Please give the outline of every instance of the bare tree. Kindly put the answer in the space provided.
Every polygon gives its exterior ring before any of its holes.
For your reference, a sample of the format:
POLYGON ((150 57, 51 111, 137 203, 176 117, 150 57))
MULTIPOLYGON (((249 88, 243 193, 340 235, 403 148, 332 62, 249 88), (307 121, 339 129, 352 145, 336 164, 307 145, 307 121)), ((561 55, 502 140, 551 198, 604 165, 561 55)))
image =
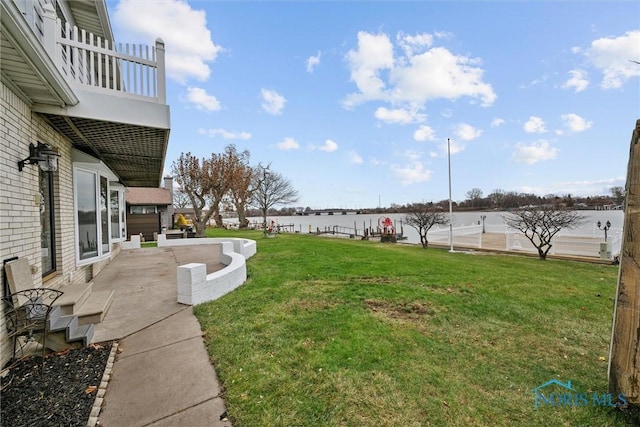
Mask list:
POLYGON ((254 173, 254 169, 248 165, 250 153, 246 150, 239 154, 233 145, 229 145, 226 149, 225 153, 228 161, 227 169, 229 186, 229 194, 238 214, 239 228, 246 228, 249 223, 246 212, 248 203, 249 203, 253 189, 252 184, 254 173))
POLYGON ((417 230, 420 236, 422 247, 426 249, 428 246, 427 232, 435 225, 445 225, 449 223, 448 219, 444 211, 438 207, 432 204, 417 203, 419 204, 412 204, 407 206, 407 214, 405 217, 405 223, 417 230))
POLYGON ((501 189, 495 189, 492 193, 488 195, 488 197, 493 203, 497 208, 501 208, 504 206, 504 202, 506 195, 506 191, 501 189))
POLYGON ((270 208, 277 205, 297 202, 299 197, 297 192, 289 181, 279 173, 270 170, 270 165, 264 166, 260 163, 255 169, 253 177, 253 191, 251 197, 252 204, 261 211, 263 218, 263 227, 266 231, 267 219, 267 213, 270 208))
POLYGON ((615 186, 610 188, 610 191, 614 200, 617 205, 622 205, 624 201, 625 195, 625 190, 623 187, 619 186, 615 186))
POLYGON ((225 153, 219 154, 213 153, 208 165, 207 174, 210 181, 210 191, 212 214, 217 227, 222 228, 223 224, 222 217, 220 213, 220 206, 230 187, 228 172, 228 162, 226 150, 225 153))
POLYGON ((173 206, 180 209, 182 208, 186 208, 190 206, 190 200, 188 195, 180 188, 173 191, 173 206))
POLYGON ((204 237, 206 225, 214 211, 211 197, 210 160, 204 159, 198 159, 189 152, 187 153, 181 153, 180 158, 172 163, 172 173, 181 189, 188 197, 194 212, 194 217, 197 237, 204 237))
POLYGON ((573 209, 564 209, 553 206, 543 206, 545 207, 521 208, 515 209, 503 217, 503 219, 506 225, 523 233, 534 246, 538 252, 540 260, 546 260, 547 255, 552 246, 552 239, 560 230, 574 228, 580 224, 585 218, 573 209))
POLYGON ((475 202, 482 198, 483 197, 483 193, 481 189, 479 188, 473 188, 466 193, 466 194, 468 198, 471 202, 471 208, 473 208, 475 204, 475 202))

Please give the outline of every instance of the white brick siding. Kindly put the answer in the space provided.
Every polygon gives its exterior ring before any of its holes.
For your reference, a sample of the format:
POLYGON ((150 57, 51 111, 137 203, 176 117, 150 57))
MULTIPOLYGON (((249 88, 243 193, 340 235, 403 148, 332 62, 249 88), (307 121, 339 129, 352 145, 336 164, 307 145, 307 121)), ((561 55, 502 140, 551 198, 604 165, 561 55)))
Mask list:
MULTIPOLYGON (((84 283, 91 279, 95 273, 105 265, 105 261, 95 268, 91 266, 76 267, 73 184, 72 169, 72 143, 55 131, 42 117, 31 111, 30 107, 0 81, 0 261, 16 256, 28 259, 34 270, 33 279, 34 287, 43 286, 61 288, 70 283, 84 283), (25 165, 23 171, 19 172, 17 162, 29 156, 29 143, 37 145, 38 141, 52 145, 59 152, 58 169, 54 174, 56 272, 42 282, 40 222, 39 204, 37 200, 39 194, 38 167, 34 165, 25 165)), ((4 310, 0 308, 0 368, 6 364, 11 357, 11 343, 7 336, 5 321, 4 310)), ((112 256, 118 252, 118 245, 114 245, 112 256)))

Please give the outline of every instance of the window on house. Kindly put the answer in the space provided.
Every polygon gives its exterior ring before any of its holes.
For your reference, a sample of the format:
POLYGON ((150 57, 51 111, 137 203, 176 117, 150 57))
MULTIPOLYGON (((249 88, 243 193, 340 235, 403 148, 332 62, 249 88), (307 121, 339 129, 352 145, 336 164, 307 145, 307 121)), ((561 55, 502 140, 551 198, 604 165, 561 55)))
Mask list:
POLYGON ((153 214, 157 213, 157 206, 130 206, 130 214, 153 214))
POLYGON ((108 202, 109 198, 108 185, 108 181, 106 177, 100 175, 100 195, 99 199, 100 205, 101 240, 102 244, 102 254, 106 254, 110 252, 110 245, 109 238, 110 240, 109 225, 109 215, 108 211, 109 209, 108 202))
POLYGON ((77 261, 79 265, 89 264, 109 255, 112 242, 118 240, 122 241, 125 237, 124 198, 124 188, 118 184, 110 184, 109 177, 100 170, 77 165, 74 169, 74 195, 76 222, 77 261))
POLYGON ((125 227, 125 219, 123 206, 124 204, 124 188, 115 188, 111 187, 110 194, 110 211, 111 233, 111 238, 116 241, 124 240, 126 236, 125 227))
POLYGON ((39 170, 39 177, 40 205, 41 243, 42 276, 48 275, 56 271, 55 233, 54 191, 53 176, 53 172, 39 170))
POLYGON ((74 170, 76 214, 78 253, 78 257, 80 261, 99 257, 98 236, 97 182, 97 173, 79 169, 74 170))

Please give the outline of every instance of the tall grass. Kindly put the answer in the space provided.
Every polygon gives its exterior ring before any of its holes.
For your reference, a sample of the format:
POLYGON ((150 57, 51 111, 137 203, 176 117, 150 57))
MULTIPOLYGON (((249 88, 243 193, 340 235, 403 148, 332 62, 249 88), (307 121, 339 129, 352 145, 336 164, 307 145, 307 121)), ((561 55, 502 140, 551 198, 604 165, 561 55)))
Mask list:
MULTIPOLYGON (((248 261, 248 280, 244 285, 219 300, 197 306, 195 311, 205 332, 206 345, 224 387, 228 411, 237 426, 444 426, 547 425, 618 426, 630 421, 614 409, 595 406, 534 406, 534 388, 552 379, 566 383, 569 379, 579 393, 607 393, 607 359, 618 267, 556 260, 541 261, 517 256, 455 253, 436 249, 289 234, 266 240, 256 231, 239 235, 258 240, 258 253, 248 261)), ((564 393, 553 385, 546 393, 564 393)), ((215 231, 216 237, 238 233, 215 231)))

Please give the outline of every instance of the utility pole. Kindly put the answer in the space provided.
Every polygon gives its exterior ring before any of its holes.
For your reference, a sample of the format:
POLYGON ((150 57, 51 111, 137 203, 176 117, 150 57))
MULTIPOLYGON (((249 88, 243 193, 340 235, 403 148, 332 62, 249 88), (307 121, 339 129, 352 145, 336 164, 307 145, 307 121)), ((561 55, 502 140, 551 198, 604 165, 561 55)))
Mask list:
POLYGON ((615 397, 622 393, 627 401, 636 405, 640 404, 640 118, 633 132, 630 145, 630 154, 627 173, 625 210, 620 268, 613 318, 612 333, 610 347, 608 376, 609 382, 609 392, 615 397))
POLYGON ((448 181, 449 203, 449 236, 450 248, 449 252, 454 252, 453 241, 453 223, 452 202, 451 171, 450 138, 447 138, 447 143, 448 165, 448 181))

